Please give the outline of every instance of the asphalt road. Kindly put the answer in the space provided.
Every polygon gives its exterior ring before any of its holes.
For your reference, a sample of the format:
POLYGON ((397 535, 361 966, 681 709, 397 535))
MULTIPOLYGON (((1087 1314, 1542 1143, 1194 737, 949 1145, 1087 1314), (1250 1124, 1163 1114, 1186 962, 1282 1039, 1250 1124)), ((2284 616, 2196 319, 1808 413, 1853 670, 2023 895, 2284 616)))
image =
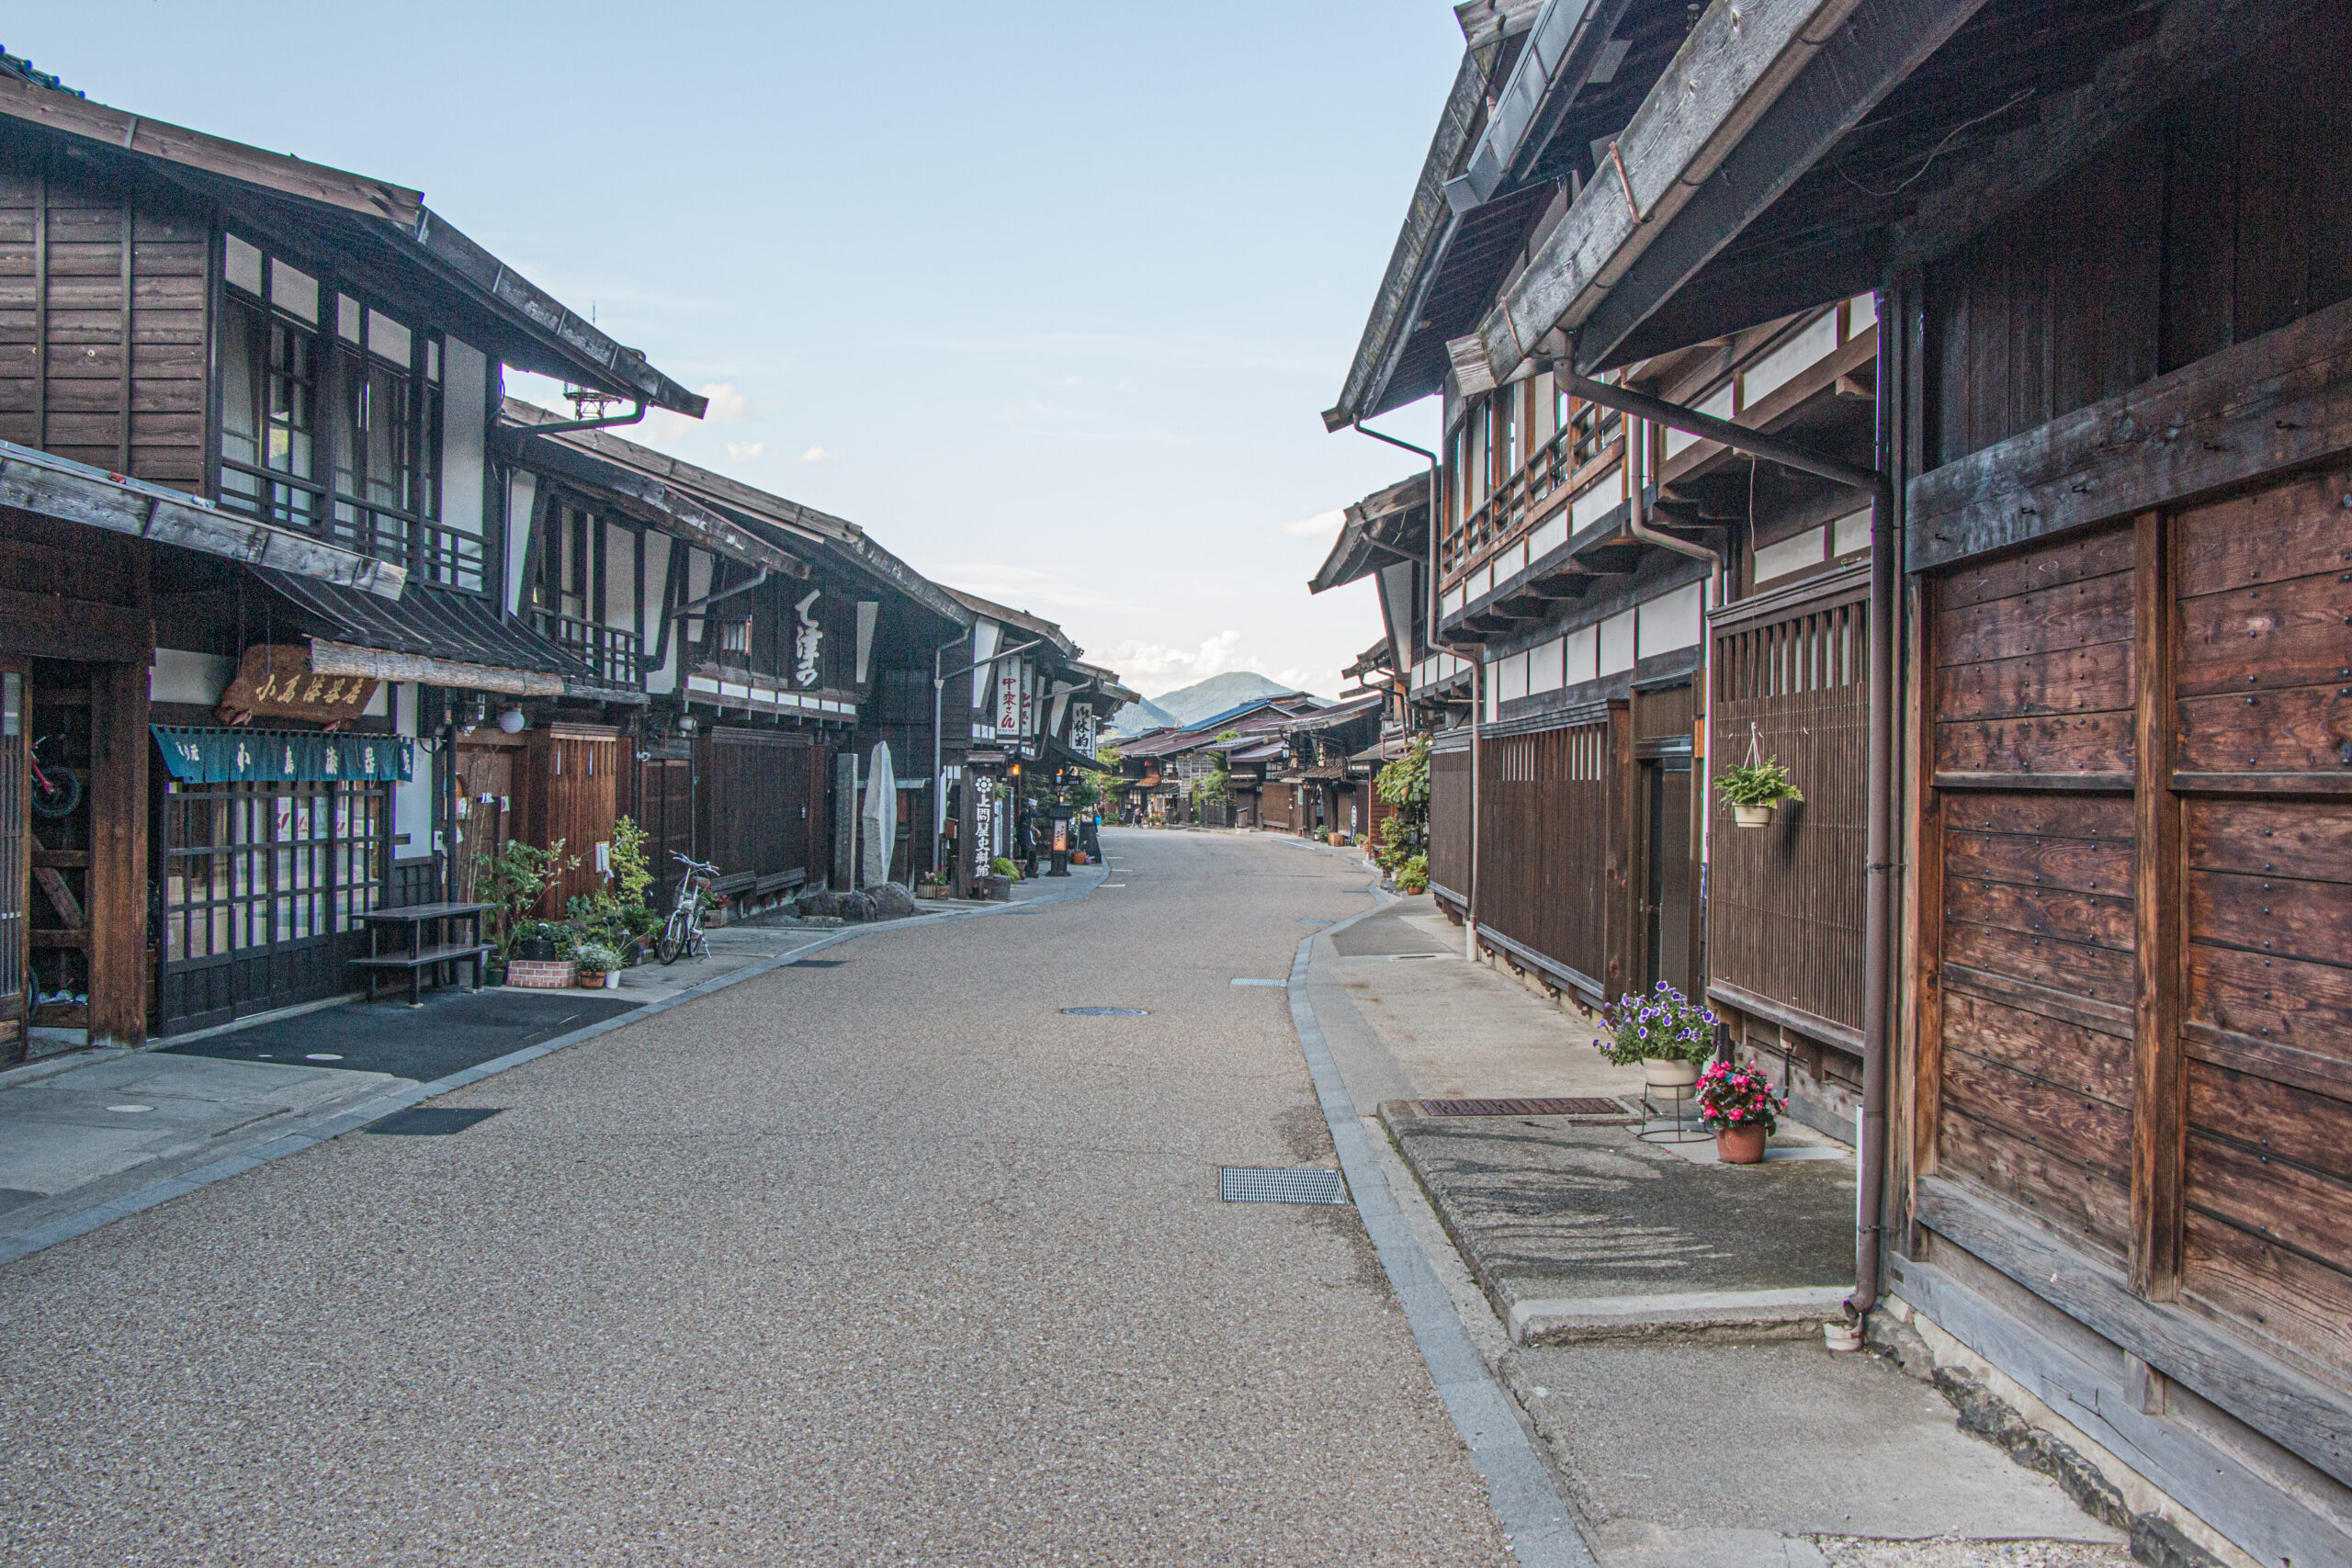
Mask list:
POLYGON ((1281 990, 1228 984, 1286 975, 1304 924, 1363 909, 1363 877, 1330 858, 1262 839, 1129 830, 1105 834, 1125 886, 1041 910, 869 935, 831 950, 837 969, 786 968, 518 1068, 436 1103, 503 1109, 453 1137, 344 1137, 0 1269, 0 1561, 61 1563, 1503 1563, 1509 1552, 1351 1209, 1220 1202, 1216 1167, 1334 1165, 1281 990), (1145 1019, 1069 1018, 1060 1008, 1145 1007, 1145 1019))

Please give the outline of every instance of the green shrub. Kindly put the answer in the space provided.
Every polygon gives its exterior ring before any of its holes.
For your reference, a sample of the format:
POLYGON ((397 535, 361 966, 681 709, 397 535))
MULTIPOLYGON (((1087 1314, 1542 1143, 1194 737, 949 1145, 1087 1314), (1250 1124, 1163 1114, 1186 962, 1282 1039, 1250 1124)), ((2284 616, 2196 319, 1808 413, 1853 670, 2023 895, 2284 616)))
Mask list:
POLYGON ((1401 891, 1416 894, 1427 891, 1429 885, 1428 859, 1426 853, 1418 853, 1407 859, 1396 872, 1395 879, 1401 891))

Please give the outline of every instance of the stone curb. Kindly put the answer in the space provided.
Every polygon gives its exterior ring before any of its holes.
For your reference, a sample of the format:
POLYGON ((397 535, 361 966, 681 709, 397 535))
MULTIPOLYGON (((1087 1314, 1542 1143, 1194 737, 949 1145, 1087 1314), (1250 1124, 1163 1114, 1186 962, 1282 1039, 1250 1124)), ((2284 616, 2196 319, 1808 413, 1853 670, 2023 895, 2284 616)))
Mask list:
POLYGON ((930 914, 885 923, 850 927, 775 957, 759 961, 619 1015, 417 1086, 388 1093, 259 1145, 73 1213, 63 1215, 0 1243, 0 1267, 117 1221, 341 1136, 391 1113, 504 1072, 538 1058, 632 1025, 676 1007, 796 963, 806 955, 861 936, 984 918, 1075 900, 1091 895, 1103 878, 1099 876, 1086 886, 1034 897, 1024 902, 930 914))
MULTIPOLYGON (((1376 878, 1367 889, 1378 900, 1374 907, 1299 941, 1287 987, 1292 1020, 1352 1200, 1447 1411, 1487 1485, 1490 1506, 1522 1568, 1594 1568, 1595 1560, 1519 1412, 1474 1345, 1452 1299, 1398 1208, 1317 1020, 1308 993, 1314 942, 1342 931, 1397 900, 1379 888, 1376 878)), ((1342 859, 1340 852, 1299 840, 1304 846, 1342 859)))

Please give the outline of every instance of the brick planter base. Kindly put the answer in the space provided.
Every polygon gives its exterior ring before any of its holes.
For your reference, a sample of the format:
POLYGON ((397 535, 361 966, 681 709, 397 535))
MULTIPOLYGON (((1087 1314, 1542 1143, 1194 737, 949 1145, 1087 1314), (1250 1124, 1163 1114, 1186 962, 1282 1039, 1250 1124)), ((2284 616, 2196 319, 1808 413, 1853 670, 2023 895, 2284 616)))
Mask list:
POLYGON ((577 983, 577 967, 572 962, 558 960, 543 961, 514 959, 509 963, 506 984, 511 987, 541 989, 571 989, 577 983))

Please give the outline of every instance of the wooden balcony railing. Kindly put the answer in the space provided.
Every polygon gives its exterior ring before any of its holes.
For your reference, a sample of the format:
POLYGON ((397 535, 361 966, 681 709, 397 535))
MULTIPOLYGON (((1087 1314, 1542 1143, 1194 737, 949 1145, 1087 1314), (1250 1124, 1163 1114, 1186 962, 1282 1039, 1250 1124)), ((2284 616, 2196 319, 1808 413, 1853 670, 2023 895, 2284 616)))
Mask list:
POLYGON ((1577 404, 1566 425, 1531 454, 1530 460, 1493 491, 1464 522, 1441 535, 1440 578, 1448 588, 1498 550, 1517 542, 1546 502, 1565 491, 1573 492, 1608 470, 1622 456, 1622 417, 1592 404, 1577 404))
POLYGON ((640 675, 639 639, 635 633, 545 609, 534 611, 536 628, 582 660, 599 678, 614 685, 632 686, 638 683, 640 675))
POLYGON ((446 527, 436 521, 400 508, 334 492, 322 483, 281 471, 252 466, 222 457, 219 505, 406 568, 413 579, 480 593, 485 590, 483 542, 479 535, 446 527))

